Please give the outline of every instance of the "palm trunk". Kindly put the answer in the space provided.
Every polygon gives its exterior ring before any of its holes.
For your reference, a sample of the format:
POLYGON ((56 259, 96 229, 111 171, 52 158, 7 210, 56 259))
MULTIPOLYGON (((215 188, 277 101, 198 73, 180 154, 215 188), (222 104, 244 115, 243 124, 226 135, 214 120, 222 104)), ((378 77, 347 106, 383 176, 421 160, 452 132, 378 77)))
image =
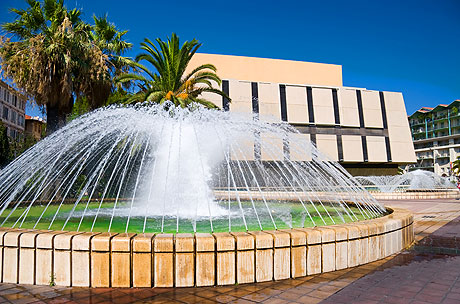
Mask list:
POLYGON ((51 134, 66 125, 67 120, 67 116, 71 113, 73 105, 73 96, 71 96, 67 102, 67 103, 46 104, 47 118, 47 123, 46 134, 47 136, 51 134))
POLYGON ((53 106, 47 105, 46 108, 47 119, 46 134, 47 136, 51 134, 58 129, 59 129, 59 116, 58 114, 59 110, 57 106, 53 106))

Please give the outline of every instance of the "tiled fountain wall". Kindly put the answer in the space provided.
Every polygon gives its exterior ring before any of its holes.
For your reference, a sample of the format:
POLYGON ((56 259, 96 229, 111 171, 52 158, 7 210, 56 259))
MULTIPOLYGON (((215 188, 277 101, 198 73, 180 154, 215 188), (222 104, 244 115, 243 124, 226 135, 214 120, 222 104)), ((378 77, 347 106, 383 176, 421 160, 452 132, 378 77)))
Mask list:
POLYGON ((299 277, 352 267, 381 259, 405 248, 413 243, 413 215, 407 210, 394 208, 392 213, 381 218, 349 224, 288 230, 205 234, 123 234, 64 232, 12 229, 4 228, 0 231, 1 281, 24 284, 53 284, 66 286, 117 287, 174 287, 225 285, 268 281, 299 277))

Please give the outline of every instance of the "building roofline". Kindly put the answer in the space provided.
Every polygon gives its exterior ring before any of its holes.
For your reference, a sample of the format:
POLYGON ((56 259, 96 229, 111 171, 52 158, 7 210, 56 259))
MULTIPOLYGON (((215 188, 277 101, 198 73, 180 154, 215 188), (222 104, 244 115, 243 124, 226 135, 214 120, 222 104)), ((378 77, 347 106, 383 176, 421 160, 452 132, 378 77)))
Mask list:
POLYGON ((422 113, 420 114, 425 114, 431 112, 436 112, 440 109, 452 108, 451 107, 455 104, 460 103, 460 99, 456 99, 449 104, 439 104, 435 107, 422 107, 418 110, 417 110, 412 114, 407 117, 411 118, 417 114, 422 113))
POLYGON ((26 95, 25 95, 16 88, 15 88, 6 82, 4 80, 0 79, 0 84, 2 84, 8 88, 10 90, 14 90, 12 91, 16 92, 14 93, 19 95, 27 101, 27 99, 26 95))

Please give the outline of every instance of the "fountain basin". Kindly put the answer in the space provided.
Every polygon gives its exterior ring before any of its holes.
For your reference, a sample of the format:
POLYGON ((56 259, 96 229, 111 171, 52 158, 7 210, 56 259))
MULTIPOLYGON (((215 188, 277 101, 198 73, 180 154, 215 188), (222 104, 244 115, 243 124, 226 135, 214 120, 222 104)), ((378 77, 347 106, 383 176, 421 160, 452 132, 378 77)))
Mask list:
POLYGON ((408 210, 397 208, 387 208, 388 214, 379 218, 345 224, 320 227, 241 232, 157 234, 111 233, 33 230, 27 229, 0 228, 1 278, 3 283, 97 287, 185 287, 241 284, 293 278, 352 267, 384 258, 411 245, 414 238, 412 214, 408 210))
MULTIPOLYGON (((49 230, 57 231, 61 230, 87 232, 108 232, 109 224, 112 219, 111 232, 118 233, 160 233, 162 228, 164 233, 225 232, 240 232, 250 230, 266 230, 272 230, 330 225, 368 219, 353 202, 347 202, 347 210, 353 213, 353 217, 346 214, 341 218, 332 205, 323 205, 318 202, 306 206, 287 197, 279 206, 274 205, 270 210, 271 215, 275 217, 275 227, 268 213, 264 206, 264 202, 253 195, 253 203, 244 197, 249 195, 241 191, 239 195, 241 205, 246 216, 246 223, 236 216, 239 211, 239 204, 235 201, 231 201, 231 218, 226 214, 213 217, 213 225, 211 230, 210 221, 207 216, 202 216, 193 220, 184 217, 179 219, 173 216, 150 215, 146 220, 142 213, 144 209, 133 208, 128 227, 126 215, 129 211, 129 202, 120 201, 118 212, 112 217, 114 200, 107 199, 102 205, 98 212, 98 221, 94 223, 95 214, 92 210, 97 210, 98 202, 91 203, 86 214, 88 221, 80 221, 79 215, 83 213, 83 206, 74 210, 75 217, 66 222, 67 216, 73 210, 74 201, 70 200, 61 206, 59 215, 52 221, 56 210, 59 206, 60 201, 55 202, 48 207, 48 212, 42 215, 42 202, 39 202, 28 210, 28 218, 21 223, 21 215, 26 211, 26 207, 16 207, 17 203, 11 203, 8 210, 14 210, 2 226, 17 228, 49 230), (265 213, 259 212, 259 221, 257 221, 252 205, 265 213), (41 215, 41 220, 39 224, 35 224, 41 215), (306 212, 311 213, 308 217, 306 212)), ((225 201, 217 206, 229 204, 225 201)))

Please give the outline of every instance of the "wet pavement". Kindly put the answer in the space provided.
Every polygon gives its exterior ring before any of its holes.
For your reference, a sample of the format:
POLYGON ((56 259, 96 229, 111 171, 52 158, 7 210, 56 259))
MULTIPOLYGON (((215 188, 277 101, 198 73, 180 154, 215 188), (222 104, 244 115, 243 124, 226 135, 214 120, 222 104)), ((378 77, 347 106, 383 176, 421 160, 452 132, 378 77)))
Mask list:
POLYGON ((425 201, 386 201, 386 205, 410 209, 415 215, 416 245, 411 249, 376 262, 344 270, 296 279, 261 283, 217 287, 195 288, 155 288, 151 289, 105 288, 77 288, 6 284, 0 284, 0 303, 230 303, 340 303, 460 303, 460 201, 452 200, 427 200, 425 201))

